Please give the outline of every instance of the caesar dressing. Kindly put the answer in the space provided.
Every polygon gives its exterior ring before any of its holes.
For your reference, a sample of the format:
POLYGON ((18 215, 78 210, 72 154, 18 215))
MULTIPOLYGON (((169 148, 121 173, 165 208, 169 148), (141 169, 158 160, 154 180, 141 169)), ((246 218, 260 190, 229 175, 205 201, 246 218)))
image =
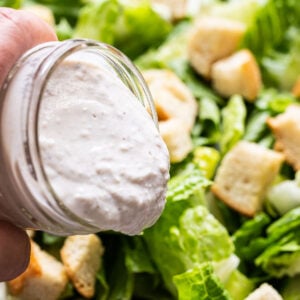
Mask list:
POLYGON ((3 171, 0 175, 0 219, 9 220, 22 227, 38 229, 58 234, 79 234, 107 230, 119 231, 128 234, 137 234, 154 223, 160 215, 164 206, 169 164, 168 152, 150 115, 145 108, 146 105, 154 114, 152 104, 147 95, 147 89, 133 65, 115 49, 99 43, 83 40, 72 40, 64 42, 47 43, 32 50, 22 58, 10 74, 2 92, 1 113, 0 166, 3 171))
POLYGON ((161 213, 164 206, 166 182, 168 178, 168 152, 149 114, 119 78, 105 70, 87 63, 78 62, 74 59, 62 62, 56 69, 47 83, 41 105, 39 117, 39 138, 42 160, 50 183, 58 198, 63 199, 65 205, 76 215, 103 230, 115 230, 130 234, 137 234, 144 228, 153 224, 161 213))

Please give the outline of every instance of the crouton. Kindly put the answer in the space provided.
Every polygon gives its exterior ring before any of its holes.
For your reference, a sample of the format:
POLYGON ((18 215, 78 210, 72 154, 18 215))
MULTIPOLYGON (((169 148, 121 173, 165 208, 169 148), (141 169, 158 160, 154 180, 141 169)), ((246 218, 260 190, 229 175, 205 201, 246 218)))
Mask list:
POLYGON ((174 118, 178 118, 182 120, 182 124, 190 131, 194 124, 198 109, 197 103, 190 90, 175 73, 169 70, 159 69, 152 69, 143 72, 143 75, 152 95, 153 99, 158 115, 159 121, 163 121, 174 118))
POLYGON ((157 70, 148 70, 143 72, 143 75, 147 83, 153 98, 158 117, 160 133, 169 150, 171 162, 178 162, 185 158, 192 148, 192 143, 190 135, 192 129, 197 115, 198 109, 197 102, 187 87, 172 71, 166 70, 157 70))
POLYGON ((180 119, 174 119, 176 118, 163 122, 161 122, 159 127, 161 136, 166 144, 170 155, 170 161, 174 163, 182 161, 188 154, 193 148, 190 133, 186 131, 180 119))
POLYGON ((277 291, 270 285, 266 283, 264 283, 253 292, 249 295, 248 296, 245 300, 283 300, 283 299, 277 291))
POLYGON ((300 105, 290 105, 285 112, 275 117, 267 119, 267 123, 273 132, 275 136, 276 140, 275 147, 274 145, 275 150, 282 151, 284 155, 287 162, 292 165, 295 170, 300 170, 300 138, 299 140, 300 132, 300 105))
POLYGON ((8 289, 10 294, 18 299, 25 300, 57 300, 64 290, 68 281, 64 266, 52 256, 40 249, 40 247, 32 241, 30 262, 26 271, 15 279, 8 282, 8 289))
POLYGON ((164 15, 166 14, 168 15, 168 19, 174 20, 178 20, 184 18, 186 15, 186 0, 151 0, 151 2, 154 8, 155 9, 160 12, 167 12, 162 14, 164 15))
POLYGON ((245 32, 245 25, 237 21, 214 17, 203 17, 197 21, 190 35, 188 45, 188 54, 189 60, 192 66, 199 74, 208 79, 211 77, 211 67, 213 63, 232 54, 232 53, 236 51, 245 32))
POLYGON ((235 94, 239 94, 243 96, 247 100, 253 102, 257 97, 262 86, 260 70, 254 56, 252 54, 249 50, 244 49, 237 52, 233 54, 227 58, 220 60, 212 65, 212 82, 215 90, 220 94, 225 97, 229 97, 235 94))
POLYGON ((296 97, 300 97, 300 77, 299 77, 294 85, 292 89, 292 94, 296 97))
POLYGON ((97 235, 93 234, 87 235, 78 235, 70 236, 66 239, 64 244, 61 250, 61 257, 67 273, 77 291, 83 296, 87 298, 90 298, 94 296, 95 290, 96 275, 101 265, 102 257, 104 250, 100 239, 97 235))
POLYGON ((215 181, 211 189, 214 194, 228 205, 242 214, 251 217, 262 208, 263 200, 267 189, 274 179, 279 171, 283 158, 281 154, 263 147, 257 144, 244 141, 241 141, 228 152, 223 159, 220 166, 217 171, 215 181))

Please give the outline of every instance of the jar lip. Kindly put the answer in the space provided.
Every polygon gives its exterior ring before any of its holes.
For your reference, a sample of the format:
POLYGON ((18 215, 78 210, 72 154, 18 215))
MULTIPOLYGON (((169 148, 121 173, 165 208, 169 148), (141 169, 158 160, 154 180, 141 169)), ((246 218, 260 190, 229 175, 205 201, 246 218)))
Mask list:
POLYGON ((48 199, 53 200, 67 216, 84 226, 90 228, 95 232, 98 228, 81 218, 68 209, 57 195, 51 184, 45 171, 40 149, 38 128, 39 120, 39 112, 45 87, 48 79, 59 64, 66 58, 72 54, 85 49, 93 49, 106 60, 112 64, 113 69, 118 69, 124 76, 124 78, 120 78, 131 90, 142 104, 150 109, 150 114, 158 130, 158 124, 156 112, 150 92, 140 72, 128 58, 116 48, 107 44, 87 39, 72 39, 61 42, 50 42, 42 44, 31 50, 25 56, 25 58, 35 52, 46 47, 53 47, 53 49, 43 60, 34 75, 34 86, 31 93, 30 104, 30 108, 27 112, 26 130, 28 145, 28 153, 27 158, 35 173, 37 180, 41 183, 43 192, 48 199))

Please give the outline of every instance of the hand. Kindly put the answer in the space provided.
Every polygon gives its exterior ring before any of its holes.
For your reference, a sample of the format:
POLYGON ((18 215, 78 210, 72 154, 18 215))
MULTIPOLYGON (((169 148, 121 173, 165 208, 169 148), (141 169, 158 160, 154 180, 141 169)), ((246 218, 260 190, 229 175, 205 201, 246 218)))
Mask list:
MULTIPOLYGON (((15 62, 25 51, 42 42, 52 41, 57 39, 53 29, 43 21, 29 12, 0 7, 0 88, 3 83, 5 78, 15 62)), ((14 278, 24 271, 28 265, 30 252, 30 244, 29 239, 25 231, 9 223, 0 220, 0 281, 6 281, 14 278)))

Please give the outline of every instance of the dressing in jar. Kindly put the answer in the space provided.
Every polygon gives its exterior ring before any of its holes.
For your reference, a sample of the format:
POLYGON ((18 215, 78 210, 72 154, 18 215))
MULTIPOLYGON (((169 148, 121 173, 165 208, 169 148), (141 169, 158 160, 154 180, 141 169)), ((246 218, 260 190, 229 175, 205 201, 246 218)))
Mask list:
POLYGON ((164 207, 167 181, 169 177, 169 158, 167 149, 158 132, 156 112, 149 92, 139 72, 129 60, 116 49, 108 45, 89 40, 74 40, 60 42, 53 42, 42 44, 28 51, 15 65, 9 74, 1 90, 0 101, 0 219, 9 221, 20 227, 41 230, 59 235, 80 234, 111 230, 133 235, 152 225, 159 217, 164 207))

